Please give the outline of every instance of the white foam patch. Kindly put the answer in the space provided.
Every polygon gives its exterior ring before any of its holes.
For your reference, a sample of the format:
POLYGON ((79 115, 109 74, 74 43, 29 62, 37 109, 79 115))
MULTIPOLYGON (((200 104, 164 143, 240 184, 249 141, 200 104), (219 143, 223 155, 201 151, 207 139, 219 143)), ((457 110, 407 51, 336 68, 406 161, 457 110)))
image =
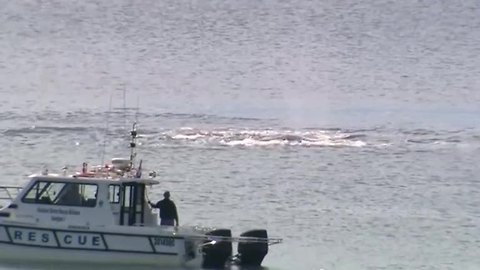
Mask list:
POLYGON ((227 142, 222 140, 220 143, 225 145, 234 146, 261 146, 280 145, 287 145, 288 143, 287 141, 283 140, 284 141, 278 140, 271 140, 263 141, 255 140, 250 138, 246 138, 246 139, 235 141, 229 141, 227 142))
POLYGON ((362 147, 367 145, 365 141, 358 140, 358 137, 364 135, 360 134, 344 133, 336 131, 314 130, 286 130, 288 129, 274 130, 269 129, 261 130, 242 129, 238 130, 233 129, 205 130, 201 130, 187 127, 167 132, 165 135, 172 140, 199 143, 224 145, 229 146, 301 146, 309 147, 316 146, 333 146, 362 147))
POLYGON ((200 134, 186 135, 181 134, 177 134, 177 135, 172 136, 172 139, 189 140, 195 140, 201 138, 205 137, 204 136, 200 134))

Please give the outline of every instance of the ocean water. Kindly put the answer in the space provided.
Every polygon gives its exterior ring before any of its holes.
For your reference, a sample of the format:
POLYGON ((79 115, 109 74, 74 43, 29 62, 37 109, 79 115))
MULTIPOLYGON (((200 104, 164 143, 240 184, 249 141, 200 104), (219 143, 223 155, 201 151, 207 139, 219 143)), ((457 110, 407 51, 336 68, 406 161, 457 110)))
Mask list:
MULTIPOLYGON (((1 184, 23 184, 27 175, 47 167, 52 171, 67 165, 73 171, 86 161, 92 164, 128 154, 128 132, 133 121, 139 122, 139 155, 148 169, 157 171, 161 184, 150 192, 151 199, 159 198, 164 190, 170 190, 179 210, 181 224, 226 227, 238 234, 251 228, 267 228, 270 236, 283 237, 284 243, 271 247, 263 265, 270 270, 435 269, 480 269, 480 189, 478 159, 480 152, 480 1, 389 1, 385 0, 363 1, 224 0, 138 1, 0 1, 0 148, 1 184)), ((52 269, 52 265, 1 265, 2 269, 52 269)), ((85 265, 69 265, 56 268, 93 268, 85 265)))

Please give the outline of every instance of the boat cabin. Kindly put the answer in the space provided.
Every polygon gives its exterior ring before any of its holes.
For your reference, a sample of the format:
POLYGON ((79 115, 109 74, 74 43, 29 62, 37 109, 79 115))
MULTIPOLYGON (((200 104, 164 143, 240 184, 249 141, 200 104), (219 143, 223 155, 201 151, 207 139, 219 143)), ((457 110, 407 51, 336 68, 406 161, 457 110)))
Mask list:
POLYGON ((69 176, 47 175, 32 175, 29 182, 8 207, 12 218, 19 222, 52 224, 52 222, 61 225, 86 227, 97 226, 110 226, 114 225, 125 226, 158 226, 158 216, 149 205, 146 195, 146 187, 159 183, 153 179, 127 178, 118 178, 112 179, 104 178, 69 176))

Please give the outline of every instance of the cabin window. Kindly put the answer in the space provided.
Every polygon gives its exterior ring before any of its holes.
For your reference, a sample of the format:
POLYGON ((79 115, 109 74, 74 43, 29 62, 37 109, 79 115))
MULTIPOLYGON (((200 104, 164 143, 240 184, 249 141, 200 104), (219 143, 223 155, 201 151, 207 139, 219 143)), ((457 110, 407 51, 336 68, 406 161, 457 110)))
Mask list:
POLYGON ((131 197, 133 197, 133 190, 132 186, 126 185, 128 186, 124 186, 124 191, 123 196, 124 194, 123 202, 123 206, 128 208, 129 207, 131 206, 131 197))
POLYGON ((110 203, 114 203, 116 204, 120 202, 120 185, 109 185, 109 201, 110 203))
POLYGON ((97 198, 97 185, 93 184, 89 184, 64 182, 37 181, 27 192, 22 201, 25 203, 30 203, 54 205, 88 207, 95 207, 97 198))

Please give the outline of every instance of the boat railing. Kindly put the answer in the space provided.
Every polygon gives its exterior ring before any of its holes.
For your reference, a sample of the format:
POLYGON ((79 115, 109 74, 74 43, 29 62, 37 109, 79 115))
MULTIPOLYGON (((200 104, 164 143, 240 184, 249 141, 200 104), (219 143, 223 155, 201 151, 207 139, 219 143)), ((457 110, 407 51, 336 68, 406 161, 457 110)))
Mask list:
POLYGON ((9 204, 14 200, 23 187, 19 186, 13 186, 4 185, 0 186, 0 208, 9 204))
POLYGON ((235 237, 221 236, 205 235, 194 235, 190 236, 187 236, 187 238, 200 240, 204 240, 209 241, 203 244, 206 245, 213 244, 220 241, 225 242, 250 243, 265 243, 269 245, 271 245, 278 244, 283 242, 283 239, 279 238, 272 238, 250 237, 243 236, 235 237))
POLYGON ((6 200, 13 201, 21 190, 22 190, 23 187, 19 186, 12 186, 4 185, 0 185, 0 200, 6 200))

